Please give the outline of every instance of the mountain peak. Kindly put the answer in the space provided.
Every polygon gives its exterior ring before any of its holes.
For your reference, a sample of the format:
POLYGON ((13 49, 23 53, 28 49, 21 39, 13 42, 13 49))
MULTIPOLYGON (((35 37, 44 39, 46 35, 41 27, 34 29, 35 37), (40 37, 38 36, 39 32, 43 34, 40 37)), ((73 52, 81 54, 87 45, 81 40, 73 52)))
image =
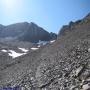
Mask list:
POLYGON ((55 35, 51 35, 48 31, 45 30, 41 27, 40 27, 36 24, 32 22, 31 23, 25 22, 19 22, 21 23, 17 23, 9 25, 4 27, 1 25, 0 28, 1 32, 0 33, 0 37, 6 39, 4 38, 8 39, 6 38, 11 38, 13 39, 11 40, 16 39, 23 41, 34 42, 38 42, 40 40, 44 41, 48 41, 54 38, 52 37, 55 35))

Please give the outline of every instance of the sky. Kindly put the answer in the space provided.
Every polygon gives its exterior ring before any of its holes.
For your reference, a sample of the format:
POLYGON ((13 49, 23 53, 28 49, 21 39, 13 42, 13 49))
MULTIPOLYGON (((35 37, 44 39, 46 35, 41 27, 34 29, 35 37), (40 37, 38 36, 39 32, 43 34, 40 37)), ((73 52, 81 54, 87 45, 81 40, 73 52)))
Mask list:
POLYGON ((20 22, 33 22, 42 27, 46 30, 50 32, 53 32, 58 33, 62 26, 67 24, 71 21, 75 21, 79 19, 81 19, 87 15, 90 11, 90 0, 0 0, 0 24, 7 25, 20 22))

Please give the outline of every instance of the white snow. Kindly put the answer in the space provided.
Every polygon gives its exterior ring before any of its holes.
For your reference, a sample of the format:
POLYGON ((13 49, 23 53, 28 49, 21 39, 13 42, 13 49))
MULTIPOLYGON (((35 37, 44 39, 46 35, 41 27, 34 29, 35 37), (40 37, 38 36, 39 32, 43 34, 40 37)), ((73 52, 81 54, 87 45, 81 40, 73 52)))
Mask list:
POLYGON ((49 42, 48 41, 44 41, 38 40, 40 41, 36 44, 41 45, 45 45, 49 42))
POLYGON ((51 42, 50 40, 50 43, 54 43, 55 41, 56 40, 52 40, 51 42))
POLYGON ((38 50, 40 48, 30 48, 33 50, 38 50))
POLYGON ((40 48, 42 46, 39 45, 36 47, 40 48))
POLYGON ((23 48, 18 48, 24 52, 28 52, 30 50, 23 48))
POLYGON ((10 52, 8 53, 10 57, 11 56, 13 58, 14 58, 27 54, 25 53, 18 53, 12 50, 7 50, 10 52))
POLYGON ((7 50, 3 49, 4 50, 0 50, 3 52, 7 52, 7 50))
POLYGON ((27 51, 23 49, 24 53, 18 53, 13 50, 8 50, 2 49, 1 51, 5 53, 9 53, 7 54, 12 57, 13 58, 14 58, 27 54, 26 52, 27 51))

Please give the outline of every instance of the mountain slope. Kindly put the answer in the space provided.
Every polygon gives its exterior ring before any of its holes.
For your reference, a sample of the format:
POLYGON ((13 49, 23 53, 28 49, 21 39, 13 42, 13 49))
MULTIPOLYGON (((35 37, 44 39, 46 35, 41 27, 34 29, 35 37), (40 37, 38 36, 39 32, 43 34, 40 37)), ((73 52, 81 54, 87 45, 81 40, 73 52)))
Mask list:
MULTIPOLYGON (((22 23, 18 23, 6 26, 1 25, 0 28, 0 37, 2 38, 2 42, 3 40, 6 41, 4 40, 9 41, 17 40, 22 41, 37 42, 40 40, 44 41, 48 41, 53 39, 53 38, 49 32, 48 32, 42 28, 31 22, 31 23, 24 22, 22 23)), ((56 37, 54 37, 55 40, 57 36, 56 34, 53 35, 56 35, 56 37)))
POLYGON ((11 63, 1 70, 0 71, 0 86, 10 86, 14 87, 19 85, 22 89, 29 90, 89 90, 90 88, 90 47, 90 19, 88 14, 88 18, 86 17, 78 22, 70 23, 71 24, 66 26, 69 28, 62 29, 60 32, 62 33, 59 33, 58 38, 54 43, 50 44, 47 45, 35 51, 31 52, 30 52, 24 56, 17 58, 14 61, 16 62, 11 63))

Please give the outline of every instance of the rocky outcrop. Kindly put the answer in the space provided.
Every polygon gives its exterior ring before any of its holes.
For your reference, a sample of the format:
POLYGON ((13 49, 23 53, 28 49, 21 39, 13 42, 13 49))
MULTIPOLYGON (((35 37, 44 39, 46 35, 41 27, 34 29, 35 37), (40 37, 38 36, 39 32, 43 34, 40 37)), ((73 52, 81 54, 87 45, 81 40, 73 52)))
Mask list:
POLYGON ((59 32, 58 36, 63 35, 69 34, 69 32, 74 32, 72 31, 78 29, 78 27, 82 26, 83 24, 83 26, 87 24, 87 26, 90 22, 90 12, 88 15, 81 20, 79 20, 75 22, 72 21, 68 24, 70 25, 64 25, 59 32))

